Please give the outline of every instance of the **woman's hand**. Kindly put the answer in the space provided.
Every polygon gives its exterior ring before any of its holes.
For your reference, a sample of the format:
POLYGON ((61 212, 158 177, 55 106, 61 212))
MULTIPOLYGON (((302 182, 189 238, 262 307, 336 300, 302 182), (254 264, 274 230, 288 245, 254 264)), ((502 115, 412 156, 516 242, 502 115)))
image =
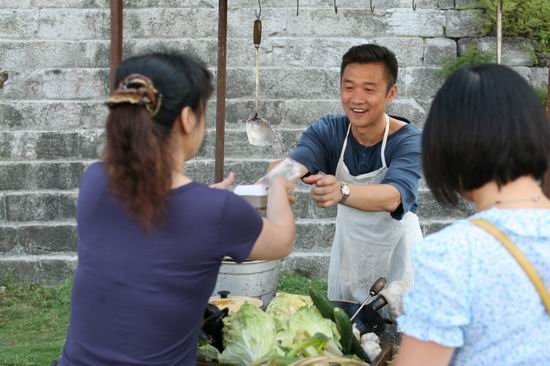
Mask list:
POLYGON ((281 176, 277 176, 272 180, 270 189, 276 188, 277 190, 279 186, 280 188, 285 190, 286 191, 288 200, 290 204, 293 204, 296 200, 294 192, 295 190, 295 182, 290 181, 281 176))
POLYGON ((230 172, 228 176, 222 181, 221 182, 209 185, 210 188, 223 189, 227 189, 230 185, 234 183, 235 179, 235 174, 232 172, 230 172))

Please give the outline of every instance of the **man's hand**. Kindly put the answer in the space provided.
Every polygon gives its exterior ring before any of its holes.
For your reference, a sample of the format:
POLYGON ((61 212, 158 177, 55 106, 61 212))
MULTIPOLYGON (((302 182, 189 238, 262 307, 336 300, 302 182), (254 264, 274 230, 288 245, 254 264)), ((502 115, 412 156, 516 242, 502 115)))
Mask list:
POLYGON ((210 188, 223 189, 227 189, 235 180, 235 175, 233 172, 229 172, 231 173, 222 181, 221 182, 209 185, 210 188))
POLYGON ((383 296, 387 301, 389 308, 391 317, 396 320, 403 312, 403 298, 405 294, 408 289, 407 284, 403 281, 393 281, 381 291, 379 294, 383 296))
POLYGON ((339 180, 334 175, 326 175, 316 174, 303 179, 304 183, 313 185, 310 191, 311 197, 315 200, 318 207, 325 208, 331 207, 337 204, 342 199, 341 184, 339 180))

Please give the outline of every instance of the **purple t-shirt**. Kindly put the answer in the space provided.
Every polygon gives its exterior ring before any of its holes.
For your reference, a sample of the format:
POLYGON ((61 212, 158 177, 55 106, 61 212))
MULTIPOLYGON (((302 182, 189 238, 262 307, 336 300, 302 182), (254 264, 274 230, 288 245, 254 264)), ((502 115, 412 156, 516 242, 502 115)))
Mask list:
POLYGON ((206 185, 194 182, 172 190, 168 196, 166 221, 145 233, 135 219, 128 216, 121 203, 108 189, 108 180, 102 163, 96 163, 89 167, 82 178, 77 208, 78 244, 78 264, 74 279, 69 330, 60 365, 195 365, 197 340, 205 307, 214 288, 222 258, 227 255, 241 262, 248 257, 262 229, 262 218, 248 202, 228 191, 210 188, 206 185))

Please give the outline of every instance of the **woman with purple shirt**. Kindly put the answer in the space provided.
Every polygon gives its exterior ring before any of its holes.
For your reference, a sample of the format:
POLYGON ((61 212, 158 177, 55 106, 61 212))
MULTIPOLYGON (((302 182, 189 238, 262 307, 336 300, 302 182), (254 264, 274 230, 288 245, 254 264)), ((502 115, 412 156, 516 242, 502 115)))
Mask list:
POLYGON ((170 54, 151 54, 129 58, 117 68, 116 88, 108 102, 110 111, 107 121, 104 160, 90 166, 82 178, 77 206, 78 246, 78 264, 74 279, 69 330, 60 365, 192 365, 196 363, 197 340, 204 310, 215 285, 222 258, 229 256, 238 262, 247 259, 275 259, 287 256, 291 251, 295 235, 293 216, 287 193, 292 190, 291 183, 282 178, 274 179, 269 190, 266 218, 262 218, 247 201, 223 189, 231 183, 232 176, 216 187, 194 182, 185 175, 185 162, 195 156, 203 140, 205 131, 205 108, 212 91, 211 74, 199 61, 186 55, 170 54))

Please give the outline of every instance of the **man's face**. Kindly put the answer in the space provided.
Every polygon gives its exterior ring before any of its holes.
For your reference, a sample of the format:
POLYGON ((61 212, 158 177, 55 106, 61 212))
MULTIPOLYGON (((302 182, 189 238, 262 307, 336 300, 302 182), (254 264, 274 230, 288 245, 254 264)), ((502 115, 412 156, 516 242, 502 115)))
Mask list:
POLYGON ((366 127, 375 123, 381 119, 386 107, 395 97, 397 93, 397 86, 393 85, 388 92, 384 63, 370 63, 366 64, 353 63, 346 65, 341 79, 340 92, 343 109, 354 127, 366 127))

